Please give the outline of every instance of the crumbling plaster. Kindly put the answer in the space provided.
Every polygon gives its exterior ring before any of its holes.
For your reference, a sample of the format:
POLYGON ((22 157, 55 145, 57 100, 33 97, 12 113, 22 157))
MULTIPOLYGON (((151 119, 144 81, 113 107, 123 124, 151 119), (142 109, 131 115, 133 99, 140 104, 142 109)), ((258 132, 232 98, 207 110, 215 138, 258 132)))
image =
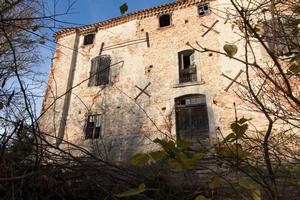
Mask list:
MULTIPOLYGON (((138 20, 134 20, 106 29, 100 29, 96 32, 94 44, 83 46, 83 35, 80 36, 73 86, 83 82, 72 90, 69 110, 64 135, 64 139, 92 150, 112 160, 127 160, 133 153, 147 151, 158 147, 150 141, 157 137, 166 137, 166 135, 176 138, 174 103, 174 98, 188 94, 205 94, 206 96, 209 118, 210 140, 212 144, 216 139, 218 126, 226 133, 229 127, 229 123, 234 120, 234 113, 233 102, 236 102, 239 116, 243 116, 247 111, 244 104, 234 93, 233 89, 235 85, 227 92, 223 90, 231 81, 221 76, 223 72, 233 78, 242 68, 240 63, 216 53, 205 53, 195 52, 198 82, 191 84, 179 84, 178 52, 189 48, 187 42, 196 47, 195 41, 199 42, 202 46, 221 51, 225 43, 236 42, 237 37, 229 24, 224 24, 224 19, 219 18, 215 13, 200 17, 197 13, 197 6, 193 5, 185 8, 172 11, 172 26, 159 28, 157 16, 148 17, 138 20), (119 48, 101 51, 101 55, 111 55, 113 65, 110 70, 110 84, 103 86, 88 87, 88 81, 84 81, 89 77, 92 58, 100 54, 102 41, 105 47, 126 41, 145 38, 147 33, 149 34, 150 48, 143 42, 119 48), (84 127, 88 115, 97 113, 103 116, 102 138, 94 141, 84 139, 84 127), (134 85, 144 88, 150 82, 152 83, 147 90, 151 97, 142 94, 135 102, 133 98, 140 92, 134 85), (200 37, 207 29, 200 25, 210 26, 216 20, 220 20, 213 29, 219 30, 219 35, 212 30, 204 37, 200 37), (103 153, 103 143, 108 154, 103 153)), ((67 79, 72 57, 72 50, 76 33, 58 39, 58 44, 53 60, 52 68, 46 93, 43 108, 47 108, 56 98, 66 92, 67 79)), ((55 102, 43 117, 40 124, 43 131, 52 134, 57 133, 63 105, 64 96, 55 102)), ((216 10, 221 9, 218 1, 213 1, 210 6, 216 10)), ((235 43, 242 49, 244 45, 240 42, 235 43)), ((237 56, 243 56, 240 50, 237 56)))

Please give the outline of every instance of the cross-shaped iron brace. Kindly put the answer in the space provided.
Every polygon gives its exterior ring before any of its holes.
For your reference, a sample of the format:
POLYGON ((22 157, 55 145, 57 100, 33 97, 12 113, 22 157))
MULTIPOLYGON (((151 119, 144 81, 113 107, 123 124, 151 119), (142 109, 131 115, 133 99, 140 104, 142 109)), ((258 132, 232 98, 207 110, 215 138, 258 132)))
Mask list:
POLYGON ((237 80, 239 77, 243 72, 243 70, 239 70, 241 71, 237 73, 239 74, 236 75, 234 79, 231 78, 223 73, 221 75, 228 79, 232 81, 224 90, 224 91, 228 92, 228 91, 233 84, 235 83, 247 89, 247 86, 244 85, 237 81, 237 80))
POLYGON ((203 24, 200 24, 204 27, 208 29, 207 30, 206 32, 202 34, 202 37, 204 37, 208 32, 212 30, 213 31, 218 34, 221 33, 213 28, 219 21, 217 20, 209 27, 203 24))
POLYGON ((134 99, 136 101, 139 97, 140 96, 141 96, 143 92, 145 94, 149 97, 151 97, 151 95, 145 91, 151 84, 151 82, 150 82, 143 88, 145 89, 142 89, 136 85, 134 86, 137 88, 141 91, 134 99))

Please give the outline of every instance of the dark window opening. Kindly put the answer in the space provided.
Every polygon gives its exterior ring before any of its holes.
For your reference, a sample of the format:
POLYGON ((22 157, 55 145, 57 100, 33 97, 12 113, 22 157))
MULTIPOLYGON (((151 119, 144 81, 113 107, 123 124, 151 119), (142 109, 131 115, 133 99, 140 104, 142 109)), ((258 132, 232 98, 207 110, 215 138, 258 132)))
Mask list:
POLYGON ((99 56, 92 59, 91 64, 90 76, 88 86, 94 86, 105 85, 109 83, 109 75, 111 60, 110 56, 106 55, 101 55, 103 56, 99 56))
POLYGON ((194 51, 192 50, 186 50, 178 53, 179 61, 179 82, 181 83, 188 82, 192 82, 197 81, 196 65, 195 64, 194 51))
POLYGON ((274 18, 274 21, 270 20, 265 21, 264 24, 263 37, 269 49, 277 56, 282 56, 287 55, 287 56, 293 53, 298 52, 297 47, 299 46, 300 42, 300 35, 296 25, 295 27, 294 24, 297 24, 297 20, 293 16, 289 16, 281 15, 280 17, 276 18, 274 18))
POLYGON ((201 4, 203 5, 199 5, 198 8, 198 13, 200 16, 207 15, 211 12, 210 11, 209 4, 201 4))
POLYGON ((196 94, 198 95, 189 95, 181 97, 175 99, 176 115, 176 130, 178 139, 189 141, 197 141, 200 139, 204 139, 208 137, 209 129, 209 124, 207 108, 206 104, 205 95, 196 94))
POLYGON ((84 38, 84 45, 86 45, 93 44, 94 38, 95 35, 93 34, 88 34, 90 35, 85 35, 84 38))
POLYGON ((95 115, 92 115, 88 116, 87 122, 86 124, 85 139, 95 139, 100 137, 101 133, 101 115, 99 114, 95 115))
POLYGON ((191 66, 190 55, 183 55, 183 68, 185 69, 190 67, 191 66))
POLYGON ((163 27, 170 26, 171 24, 171 15, 169 14, 162 14, 164 15, 160 15, 159 18, 159 27, 163 27))

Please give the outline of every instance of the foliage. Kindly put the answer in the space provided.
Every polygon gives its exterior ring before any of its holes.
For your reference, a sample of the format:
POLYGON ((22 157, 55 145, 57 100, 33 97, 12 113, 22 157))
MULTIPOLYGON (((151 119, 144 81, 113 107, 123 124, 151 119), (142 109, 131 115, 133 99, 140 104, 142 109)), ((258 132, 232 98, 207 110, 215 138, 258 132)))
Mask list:
POLYGON ((120 198, 124 197, 128 197, 132 196, 137 195, 145 191, 146 191, 145 185, 146 184, 142 183, 136 188, 130 189, 122 193, 116 194, 115 195, 115 196, 120 198))
POLYGON ((236 45, 232 44, 225 44, 223 48, 224 50, 231 59, 236 53, 237 53, 238 49, 236 45))
POLYGON ((169 166, 177 171, 180 171, 184 169, 193 169, 196 163, 197 159, 198 159, 204 155, 202 151, 189 152, 188 149, 194 144, 191 142, 181 140, 177 140, 176 143, 170 140, 169 141, 163 140, 156 138, 153 142, 158 144, 161 146, 162 150, 152 152, 144 154, 136 154, 130 161, 131 164, 135 166, 144 166, 150 164, 152 163, 150 162, 159 162, 161 161, 168 164, 169 166))
POLYGON ((127 12, 128 8, 128 7, 127 3, 125 3, 120 6, 120 10, 121 14, 125 14, 127 12))
MULTIPOLYGON (((43 45, 47 39, 40 31, 46 25, 44 19, 53 20, 54 16, 39 16, 42 1, 16 1, 1 1, 0 54, 1 69, 0 74, 1 85, 0 106, 1 121, 4 131, 0 138, 0 196, 4 199, 111 199, 117 198, 144 199, 185 199, 189 200, 226 199, 296 199, 299 193, 299 146, 299 94, 299 43, 294 40, 299 34, 299 2, 283 1, 248 1, 248 8, 234 0, 230 1, 233 7, 227 10, 228 21, 233 24, 233 30, 238 32, 245 48, 245 53, 234 43, 224 44, 222 53, 199 45, 199 53, 212 52, 227 56, 233 60, 238 61, 244 67, 246 78, 240 83, 244 86, 234 91, 251 109, 265 117, 267 128, 250 129, 251 119, 235 116, 236 120, 230 124, 230 132, 224 136, 220 130, 221 141, 204 152, 194 148, 195 143, 187 141, 159 139, 153 141, 161 147, 158 151, 136 154, 130 161, 131 166, 116 165, 99 158, 85 149, 63 140, 62 144, 68 147, 67 151, 48 142, 56 138, 45 133, 41 134, 33 114, 33 104, 28 98, 27 89, 22 78, 30 72, 30 66, 40 60, 35 51, 36 45, 43 45), (258 42, 268 56, 265 62, 258 59, 253 51, 253 41, 258 42), (213 157, 214 166, 198 166, 200 161, 204 160, 209 156, 213 157), (293 18, 284 16, 280 6, 286 9, 293 18), (9 80, 18 83, 18 87, 8 87, 9 80), (78 151, 82 157, 73 157, 72 150, 78 151), (288 47, 288 52, 279 52, 280 46, 288 47), (259 19, 271 15, 271 22, 259 19), (197 173, 206 170, 205 178, 197 173), (236 57, 238 50, 243 57, 236 57), (271 41, 279 43, 267 45, 271 41), (263 29, 267 27, 271 34, 263 29)), ((128 11, 128 6, 125 2, 119 9, 123 15, 128 11)))

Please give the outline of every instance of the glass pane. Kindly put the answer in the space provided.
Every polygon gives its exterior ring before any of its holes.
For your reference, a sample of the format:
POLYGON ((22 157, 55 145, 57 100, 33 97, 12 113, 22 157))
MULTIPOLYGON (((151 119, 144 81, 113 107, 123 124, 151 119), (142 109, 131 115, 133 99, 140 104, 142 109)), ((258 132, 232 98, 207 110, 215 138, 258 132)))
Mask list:
POLYGON ((185 102, 186 106, 187 105, 191 104, 191 100, 190 99, 186 99, 185 102))

